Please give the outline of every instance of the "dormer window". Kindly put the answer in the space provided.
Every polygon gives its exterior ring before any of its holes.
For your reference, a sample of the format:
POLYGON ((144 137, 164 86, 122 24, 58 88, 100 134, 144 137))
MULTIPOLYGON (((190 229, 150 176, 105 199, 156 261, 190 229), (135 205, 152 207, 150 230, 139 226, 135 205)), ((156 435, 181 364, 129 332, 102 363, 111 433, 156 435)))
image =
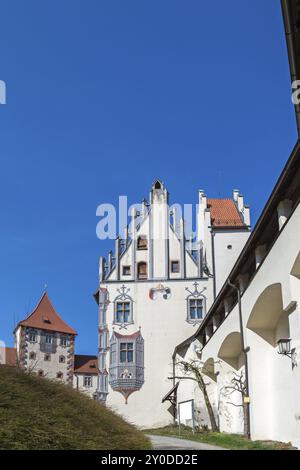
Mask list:
POLYGON ((148 241, 146 236, 139 236, 137 240, 137 249, 140 250, 147 250, 148 246, 148 241))
POLYGON ((147 263, 145 262, 139 262, 137 266, 137 275, 138 279, 147 279, 147 263))

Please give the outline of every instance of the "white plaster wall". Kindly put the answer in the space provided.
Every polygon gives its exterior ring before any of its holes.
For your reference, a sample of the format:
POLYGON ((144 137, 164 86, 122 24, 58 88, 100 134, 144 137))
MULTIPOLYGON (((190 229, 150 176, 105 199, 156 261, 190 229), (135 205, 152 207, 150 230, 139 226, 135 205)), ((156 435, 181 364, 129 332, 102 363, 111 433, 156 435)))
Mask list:
POLYGON ((250 231, 242 231, 224 230, 215 232, 214 239, 215 259, 216 281, 216 288, 217 292, 220 290, 227 278, 233 266, 241 252, 250 235, 250 231), (227 247, 229 246, 233 247, 230 249, 227 247))
MULTIPOLYGON (((300 230, 300 209, 299 205, 275 242, 269 254, 256 273, 252 281, 242 296, 242 305, 245 340, 245 346, 251 347, 248 354, 249 368, 249 375, 251 426, 252 439, 271 439, 291 443, 300 448, 300 322, 300 315, 299 306, 300 298, 299 279, 290 274, 300 250, 299 234, 300 230), (275 330, 275 340, 286 334, 286 322, 288 322, 292 348, 296 348, 297 366, 292 369, 290 358, 278 355, 276 346, 272 345, 255 332, 246 327, 251 313, 264 290, 274 284, 279 284, 281 288, 284 312, 275 330)), ((239 331, 238 310, 236 305, 202 350, 203 361, 210 357, 217 359, 219 350, 224 339, 232 332, 239 331)), ((234 433, 234 425, 230 424, 227 430, 234 433)), ((266 315, 268 309, 273 308, 271 304, 266 311, 266 315)), ((186 385, 181 383, 180 388, 186 385)))
MULTIPOLYGON (((131 290, 127 293, 134 299, 133 310, 134 325, 130 325, 126 330, 113 325, 113 301, 118 294, 117 289, 123 283, 108 284, 111 303, 109 305, 107 313, 108 327, 111 336, 113 326, 116 331, 124 335, 137 331, 140 326, 144 340, 145 382, 141 389, 130 396, 126 405, 122 394, 109 388, 109 394, 106 403, 131 422, 141 427, 163 426, 173 421, 171 414, 167 410, 169 403, 161 404, 162 398, 172 387, 172 381, 167 378, 172 376, 172 355, 174 346, 189 336, 195 331, 195 327, 186 322, 187 311, 186 298, 187 294, 184 288, 188 287, 193 291, 193 280, 175 281, 170 280, 163 283, 172 290, 171 299, 165 300, 160 294, 155 301, 149 298, 149 290, 158 283, 154 281, 132 283, 126 284, 131 290)), ((210 281, 204 280, 200 282, 199 291, 203 286, 207 287, 205 293, 210 299, 212 294, 210 281)))
POLYGON ((73 388, 85 394, 91 398, 93 398, 96 392, 97 392, 98 376, 96 375, 91 375, 92 381, 92 383, 91 387, 86 387, 84 384, 84 378, 86 375, 90 375, 91 374, 84 374, 74 373, 73 380, 73 388))

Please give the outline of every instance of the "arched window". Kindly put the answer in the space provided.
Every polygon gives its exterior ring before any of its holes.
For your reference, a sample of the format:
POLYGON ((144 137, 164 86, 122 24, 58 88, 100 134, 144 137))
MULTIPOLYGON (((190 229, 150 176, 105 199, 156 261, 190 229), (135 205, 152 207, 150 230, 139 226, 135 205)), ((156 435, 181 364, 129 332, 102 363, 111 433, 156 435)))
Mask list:
POLYGON ((148 241, 146 236, 139 236, 137 240, 137 249, 140 250, 147 250, 148 246, 148 241))
POLYGON ((43 370, 39 370, 38 373, 39 376, 42 377, 44 376, 44 374, 43 370))
POLYGON ((34 352, 30 352, 29 357, 30 360, 35 360, 36 358, 36 353, 34 352))
POLYGON ((147 263, 145 262, 139 262, 137 266, 137 275, 138 279, 147 279, 147 263))
POLYGON ((65 357, 66 356, 62 355, 60 356, 59 357, 59 362, 61 363, 65 363, 65 357))

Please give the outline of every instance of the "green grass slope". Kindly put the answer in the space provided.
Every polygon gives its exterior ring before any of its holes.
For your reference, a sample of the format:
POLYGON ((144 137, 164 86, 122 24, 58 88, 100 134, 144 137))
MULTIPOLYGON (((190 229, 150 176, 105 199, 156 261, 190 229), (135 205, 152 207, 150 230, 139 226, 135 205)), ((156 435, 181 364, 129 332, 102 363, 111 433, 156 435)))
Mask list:
POLYGON ((33 375, 29 375, 13 367, 5 366, 0 366, 0 449, 93 449, 97 450, 132 449, 147 449, 151 447, 147 437, 133 426, 127 423, 107 408, 76 391, 64 385, 33 375))

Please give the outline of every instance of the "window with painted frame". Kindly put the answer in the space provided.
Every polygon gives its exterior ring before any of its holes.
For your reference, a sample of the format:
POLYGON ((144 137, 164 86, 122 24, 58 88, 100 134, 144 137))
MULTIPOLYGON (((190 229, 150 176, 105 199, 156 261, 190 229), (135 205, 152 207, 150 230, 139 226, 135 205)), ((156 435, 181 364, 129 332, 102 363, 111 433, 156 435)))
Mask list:
POLYGON ((117 301, 116 303, 115 322, 120 324, 124 324, 129 323, 132 321, 131 308, 131 302, 128 300, 124 301, 117 301))
POLYGON ((199 297, 201 298, 190 298, 188 301, 188 319, 193 321, 202 320, 203 316, 203 306, 204 308, 203 302, 203 298, 199 297))

